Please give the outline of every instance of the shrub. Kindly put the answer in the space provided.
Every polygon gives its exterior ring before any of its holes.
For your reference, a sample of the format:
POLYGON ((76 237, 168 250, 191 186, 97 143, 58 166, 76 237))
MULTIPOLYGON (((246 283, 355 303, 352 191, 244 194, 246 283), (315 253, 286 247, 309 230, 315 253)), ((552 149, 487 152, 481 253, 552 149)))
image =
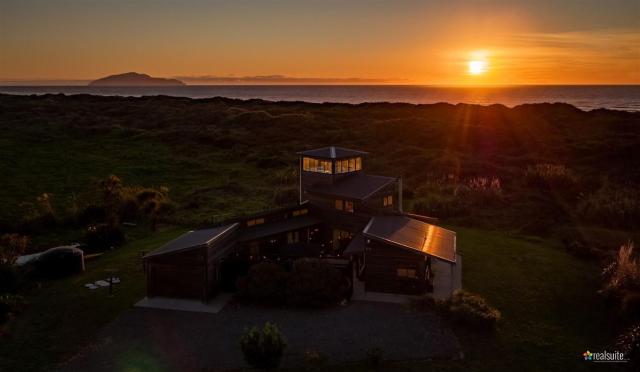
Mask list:
POLYGON ((457 290, 448 302, 447 313, 454 321, 468 326, 474 329, 484 331, 491 331, 495 329, 496 324, 501 318, 501 313, 496 309, 490 306, 481 296, 469 293, 463 290, 457 290))
POLYGON ((321 368, 327 365, 328 361, 328 357, 323 353, 317 350, 306 350, 303 356, 305 361, 309 366, 317 368, 321 368))
POLYGON ((0 264, 0 294, 10 293, 14 293, 17 291, 19 284, 19 274, 15 267, 10 265, 4 264, 0 264))
POLYGON ((597 191, 586 196, 578 205, 578 214, 587 221, 606 225, 612 227, 619 227, 628 228, 638 226, 640 219, 640 198, 637 197, 637 187, 629 187, 617 186, 607 183, 597 191))
POLYGON ((619 335, 616 341, 616 349, 623 353, 630 363, 629 368, 630 371, 635 371, 640 370, 640 323, 630 327, 619 335))
POLYGON ((250 268, 246 277, 242 280, 238 282, 238 295, 241 300, 263 304, 276 305, 284 302, 285 294, 285 288, 287 280, 287 274, 282 266, 275 263, 263 262, 254 265, 250 268))
POLYGON ((245 361, 250 365, 257 368, 268 369, 277 368, 280 364, 283 355, 287 345, 286 340, 276 325, 267 322, 261 331, 257 326, 245 331, 240 340, 240 346, 244 356, 245 361))
POLYGON ((316 260, 310 259, 302 259, 296 261, 287 282, 286 292, 288 304, 293 306, 308 307, 322 307, 334 305, 344 298, 348 289, 348 284, 342 274, 336 269, 316 260))
POLYGON ((577 185, 577 179, 573 172, 563 165, 544 163, 540 163, 528 167, 525 172, 525 181, 529 186, 541 189, 548 190, 559 191, 566 195, 574 191, 577 185))
POLYGON ((83 251, 77 248, 69 247, 58 247, 47 250, 37 257, 30 265, 32 265, 34 269, 34 273, 37 277, 52 278, 58 278, 78 273, 84 271, 84 262, 83 251))
POLYGON ((366 353, 366 363, 369 367, 375 368, 379 367, 382 363, 383 359, 383 352, 381 348, 379 348, 375 347, 375 348, 368 349, 366 353))
POLYGON ((118 247, 124 244, 126 240, 124 231, 122 227, 118 225, 102 224, 95 225, 90 225, 87 229, 84 240, 87 246, 86 251, 89 252, 101 252, 109 249, 118 247))
POLYGON ((632 242, 629 242, 621 246, 614 262, 605 268, 604 273, 606 280, 605 290, 640 290, 640 260, 634 256, 634 246, 632 242))
POLYGON ((0 265, 13 265, 18 257, 23 254, 26 249, 28 245, 29 241, 28 237, 17 234, 4 234, 0 239, 0 265))
POLYGON ((5 294, 0 296, 0 324, 3 324, 11 313, 17 313, 23 310, 26 303, 22 296, 16 295, 5 294))

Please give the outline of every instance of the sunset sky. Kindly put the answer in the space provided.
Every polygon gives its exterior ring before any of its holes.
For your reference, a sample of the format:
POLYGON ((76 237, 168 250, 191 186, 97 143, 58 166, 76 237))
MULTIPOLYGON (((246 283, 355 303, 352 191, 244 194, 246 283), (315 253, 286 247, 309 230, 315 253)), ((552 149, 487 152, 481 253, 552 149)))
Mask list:
POLYGON ((223 83, 232 81, 228 77, 248 77, 244 81, 283 82, 282 78, 251 78, 255 76, 286 75, 285 82, 320 83, 481 84, 640 84, 640 0, 442 1, 323 1, 285 0, 184 1, 172 0, 124 1, 92 0, 0 0, 0 80, 88 80, 111 74, 134 71, 165 77, 179 77, 190 83, 223 83))

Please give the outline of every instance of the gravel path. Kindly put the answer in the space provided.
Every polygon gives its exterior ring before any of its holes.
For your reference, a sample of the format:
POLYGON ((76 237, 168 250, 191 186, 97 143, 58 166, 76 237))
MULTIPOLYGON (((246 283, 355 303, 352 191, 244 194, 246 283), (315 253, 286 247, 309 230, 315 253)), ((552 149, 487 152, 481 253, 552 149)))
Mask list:
POLYGON ((457 358, 460 352, 459 343, 449 328, 435 314, 416 312, 403 305, 376 303, 353 302, 345 307, 318 311, 283 309, 270 309, 233 305, 229 305, 218 314, 211 314, 138 308, 131 309, 101 331, 95 342, 61 368, 66 371, 90 370, 95 371, 135 370, 184 371, 220 370, 241 368, 246 366, 238 345, 238 340, 244 328, 263 324, 267 321, 275 322, 287 337, 288 345, 283 363, 285 367, 304 367, 303 353, 307 350, 316 350, 327 356, 330 364, 362 360, 370 348, 381 347, 385 360, 438 359, 457 358))

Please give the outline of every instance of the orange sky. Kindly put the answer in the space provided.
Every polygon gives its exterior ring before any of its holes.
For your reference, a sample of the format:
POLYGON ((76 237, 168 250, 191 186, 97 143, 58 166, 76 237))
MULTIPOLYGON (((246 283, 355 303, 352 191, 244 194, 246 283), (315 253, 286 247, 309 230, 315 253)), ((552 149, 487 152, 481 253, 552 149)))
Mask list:
MULTIPOLYGON (((616 0, 606 2, 592 0, 532 1, 363 1, 277 1, 239 0, 231 2, 195 0, 104 1, 65 0, 58 2, 39 0, 10 0, 0 3, 0 80, 87 80, 111 74, 133 71, 142 72, 155 76, 180 77, 190 82, 218 82, 222 79, 193 79, 198 76, 243 77, 274 75, 313 79, 299 82, 435 84, 640 84, 640 2, 616 0), (486 74, 470 75, 467 62, 481 54, 487 66, 486 74)), ((261 78, 262 83, 279 82, 272 78, 261 78)))

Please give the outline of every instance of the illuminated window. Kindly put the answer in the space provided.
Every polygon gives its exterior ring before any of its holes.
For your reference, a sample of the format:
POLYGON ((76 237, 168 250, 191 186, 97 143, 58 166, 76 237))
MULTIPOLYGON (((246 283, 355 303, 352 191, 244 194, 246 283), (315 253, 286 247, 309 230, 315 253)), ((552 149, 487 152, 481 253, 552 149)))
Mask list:
POLYGON ((332 173, 332 166, 331 161, 325 160, 314 159, 314 158, 303 157, 303 170, 305 171, 323 173, 332 173))
POLYGON ((344 205, 344 209, 345 211, 353 213, 354 211, 354 205, 352 201, 345 201, 344 205))
POLYGON ((304 208, 306 209, 294 210, 292 213, 293 217, 294 216, 306 215, 308 213, 308 209, 304 208))
POLYGON ((397 275, 398 277, 413 278, 417 278, 416 271, 415 269, 399 268, 397 270, 397 275))
POLYGON ((335 173, 345 173, 350 172, 357 171, 362 169, 362 160, 362 157, 353 158, 341 160, 335 160, 335 173))
POLYGON ((299 233, 298 231, 294 231, 292 232, 288 232, 287 235, 287 243, 289 244, 298 243, 300 240, 299 233))
POLYGON ((393 204, 393 195, 388 195, 383 197, 383 206, 385 207, 394 205, 393 204))
POLYGON ((335 201, 335 209, 342 210, 346 212, 350 212, 353 213, 354 211, 354 204, 352 201, 337 199, 335 201))
POLYGON ((264 218, 258 218, 256 219, 247 220, 246 223, 246 224, 248 227, 262 224, 266 221, 265 220, 264 218))

